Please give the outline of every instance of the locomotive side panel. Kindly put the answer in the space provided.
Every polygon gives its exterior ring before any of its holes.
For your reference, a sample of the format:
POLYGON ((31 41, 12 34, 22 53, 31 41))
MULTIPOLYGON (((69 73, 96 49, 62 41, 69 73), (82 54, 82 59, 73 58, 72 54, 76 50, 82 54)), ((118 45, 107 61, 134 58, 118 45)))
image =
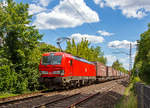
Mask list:
POLYGON ((82 76, 84 78, 85 77, 96 76, 96 74, 95 65, 84 62, 74 59, 73 64, 74 67, 76 67, 72 69, 74 69, 73 72, 73 76, 82 76))
POLYGON ((71 76, 73 75, 73 63, 72 65, 73 60, 71 58, 67 57, 64 58, 65 62, 65 63, 63 67, 64 67, 65 75, 64 77, 71 76))

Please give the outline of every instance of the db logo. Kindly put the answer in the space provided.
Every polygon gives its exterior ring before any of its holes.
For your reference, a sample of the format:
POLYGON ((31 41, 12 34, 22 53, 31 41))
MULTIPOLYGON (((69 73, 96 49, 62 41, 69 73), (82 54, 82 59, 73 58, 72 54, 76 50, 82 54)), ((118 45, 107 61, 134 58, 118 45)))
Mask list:
POLYGON ((85 72, 87 72, 87 68, 85 68, 85 72))

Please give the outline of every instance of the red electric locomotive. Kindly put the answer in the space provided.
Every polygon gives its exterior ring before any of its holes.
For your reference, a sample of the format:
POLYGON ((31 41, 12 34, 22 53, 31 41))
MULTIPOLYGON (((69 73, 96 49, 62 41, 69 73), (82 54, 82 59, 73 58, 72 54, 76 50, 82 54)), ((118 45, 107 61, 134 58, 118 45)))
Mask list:
POLYGON ((85 84, 93 83, 96 79, 96 68, 94 64, 93 63, 86 60, 85 59, 73 56, 70 54, 63 52, 49 52, 51 53, 47 53, 43 54, 39 67, 39 70, 41 74, 39 81, 44 84, 49 88, 55 88, 64 87, 66 88, 80 86, 80 84, 84 85, 85 84))

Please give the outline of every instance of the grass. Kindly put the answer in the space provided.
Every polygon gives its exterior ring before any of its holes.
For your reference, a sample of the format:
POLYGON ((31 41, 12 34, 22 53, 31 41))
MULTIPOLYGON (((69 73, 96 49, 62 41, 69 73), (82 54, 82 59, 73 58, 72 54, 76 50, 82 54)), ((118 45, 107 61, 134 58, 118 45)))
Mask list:
POLYGON ((0 92, 0 98, 4 98, 11 97, 23 94, 26 94, 31 93, 36 91, 26 91, 24 92, 19 94, 18 92, 18 94, 6 92, 0 92))
POLYGON ((0 98, 5 98, 13 96, 16 96, 20 94, 7 93, 0 93, 0 98))
POLYGON ((129 93, 131 94, 127 97, 123 97, 123 98, 120 102, 120 104, 119 102, 116 106, 115 104, 115 108, 137 108, 137 98, 134 93, 129 93))
POLYGON ((138 78, 140 77, 135 77, 130 83, 128 87, 125 89, 124 96, 120 101, 118 104, 116 104, 114 108, 137 108, 137 96, 135 94, 133 88, 134 90, 133 85, 134 87, 134 83, 139 82, 140 82, 142 81, 138 78))

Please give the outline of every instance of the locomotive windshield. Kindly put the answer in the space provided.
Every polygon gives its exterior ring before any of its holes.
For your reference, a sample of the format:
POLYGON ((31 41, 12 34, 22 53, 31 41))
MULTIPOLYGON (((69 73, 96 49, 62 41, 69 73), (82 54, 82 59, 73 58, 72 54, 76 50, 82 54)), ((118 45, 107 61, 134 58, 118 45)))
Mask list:
POLYGON ((42 64, 45 65, 56 65, 61 64, 62 56, 56 55, 57 56, 53 55, 49 55, 51 56, 43 56, 42 60, 42 64))

